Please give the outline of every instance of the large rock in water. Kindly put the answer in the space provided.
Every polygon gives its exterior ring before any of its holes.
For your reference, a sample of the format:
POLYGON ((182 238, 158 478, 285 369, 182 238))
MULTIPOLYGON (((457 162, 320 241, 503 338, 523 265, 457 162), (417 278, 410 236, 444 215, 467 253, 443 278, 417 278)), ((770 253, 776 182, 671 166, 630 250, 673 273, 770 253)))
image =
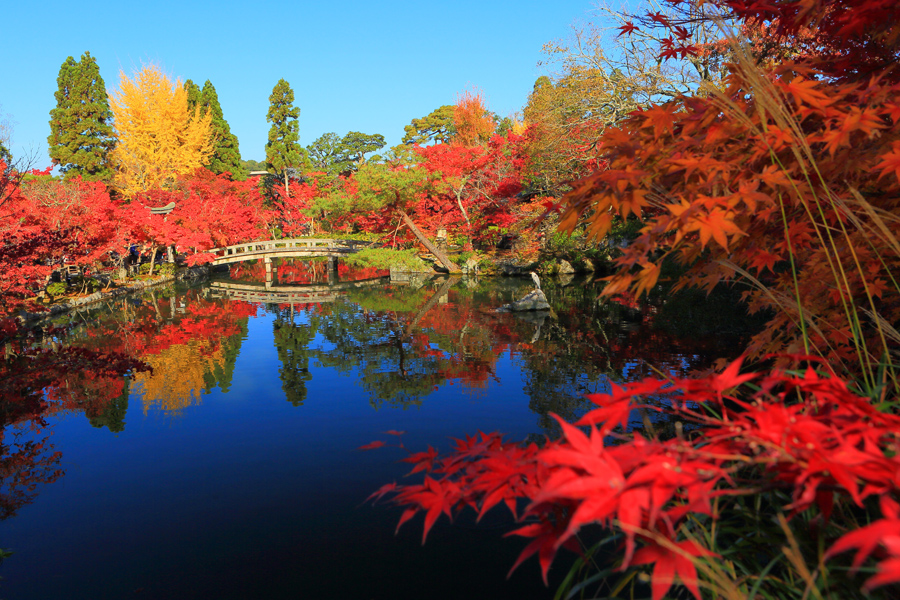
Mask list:
POLYGON ((551 310, 550 306, 543 291, 536 289, 531 292, 519 300, 501 307, 496 310, 496 312, 517 312, 551 310))
POLYGON ((575 269, 568 261, 564 260, 559 260, 558 273, 561 274, 570 274, 575 273, 575 269))

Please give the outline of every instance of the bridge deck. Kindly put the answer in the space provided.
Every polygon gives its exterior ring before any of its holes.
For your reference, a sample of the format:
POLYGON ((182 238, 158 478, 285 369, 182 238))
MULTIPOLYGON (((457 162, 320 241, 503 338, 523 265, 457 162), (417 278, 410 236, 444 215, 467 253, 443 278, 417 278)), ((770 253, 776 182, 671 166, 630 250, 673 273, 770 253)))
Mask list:
POLYGON ((211 264, 218 265, 270 257, 307 257, 326 256, 335 257, 357 252, 361 249, 370 246, 371 242, 351 240, 321 239, 315 238, 300 238, 250 242, 209 250, 217 255, 211 264))

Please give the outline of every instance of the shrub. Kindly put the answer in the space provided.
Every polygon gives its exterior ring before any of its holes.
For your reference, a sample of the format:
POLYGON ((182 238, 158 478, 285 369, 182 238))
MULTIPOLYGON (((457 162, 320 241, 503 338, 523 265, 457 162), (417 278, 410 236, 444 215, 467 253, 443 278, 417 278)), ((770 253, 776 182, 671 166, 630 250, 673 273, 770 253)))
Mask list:
POLYGON ((383 248, 366 248, 356 253, 343 256, 342 260, 350 265, 364 267, 372 267, 382 269, 400 268, 413 271, 424 271, 428 269, 424 262, 418 258, 417 251, 412 249, 404 250, 395 250, 383 248))
POLYGON ((49 284, 46 288, 46 292, 49 296, 54 297, 60 296, 66 293, 67 287, 66 283, 62 282, 57 282, 49 284))

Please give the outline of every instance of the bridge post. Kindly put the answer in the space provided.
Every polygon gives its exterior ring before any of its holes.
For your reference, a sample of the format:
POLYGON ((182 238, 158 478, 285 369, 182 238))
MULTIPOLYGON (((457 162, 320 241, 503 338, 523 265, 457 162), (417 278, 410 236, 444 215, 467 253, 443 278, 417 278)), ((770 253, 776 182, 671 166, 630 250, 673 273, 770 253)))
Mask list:
POLYGON ((265 256, 264 259, 266 274, 266 280, 265 285, 266 289, 271 289, 273 282, 273 271, 272 258, 269 256, 265 256))

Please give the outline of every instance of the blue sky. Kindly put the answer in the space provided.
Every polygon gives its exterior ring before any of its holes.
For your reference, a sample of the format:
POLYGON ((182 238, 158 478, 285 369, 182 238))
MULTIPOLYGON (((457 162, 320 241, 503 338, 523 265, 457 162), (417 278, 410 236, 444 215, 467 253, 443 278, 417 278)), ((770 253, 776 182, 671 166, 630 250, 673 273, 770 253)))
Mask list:
POLYGON ((295 91, 302 145, 307 145, 323 133, 355 131, 383 134, 390 146, 399 143, 405 125, 444 104, 452 104, 460 91, 475 87, 483 91, 490 109, 504 116, 522 108, 536 78, 545 73, 538 65, 543 43, 568 37, 571 25, 590 20, 595 11, 592 0, 549 0, 428 2, 404 0, 321 2, 142 2, 97 0, 88 3, 48 1, 35 6, 19 1, 4 8, 4 32, 0 39, 0 56, 4 57, 4 71, 0 83, 0 113, 12 126, 11 150, 16 158, 31 150, 37 153, 37 166, 49 166, 46 144, 59 67, 70 54, 77 59, 87 50, 96 57, 108 90, 117 87, 120 69, 128 73, 150 61, 159 65, 171 76, 202 83, 208 78, 216 88, 226 119, 239 140, 243 159, 263 160, 268 126, 265 119, 270 91, 280 78, 286 79, 295 91))

